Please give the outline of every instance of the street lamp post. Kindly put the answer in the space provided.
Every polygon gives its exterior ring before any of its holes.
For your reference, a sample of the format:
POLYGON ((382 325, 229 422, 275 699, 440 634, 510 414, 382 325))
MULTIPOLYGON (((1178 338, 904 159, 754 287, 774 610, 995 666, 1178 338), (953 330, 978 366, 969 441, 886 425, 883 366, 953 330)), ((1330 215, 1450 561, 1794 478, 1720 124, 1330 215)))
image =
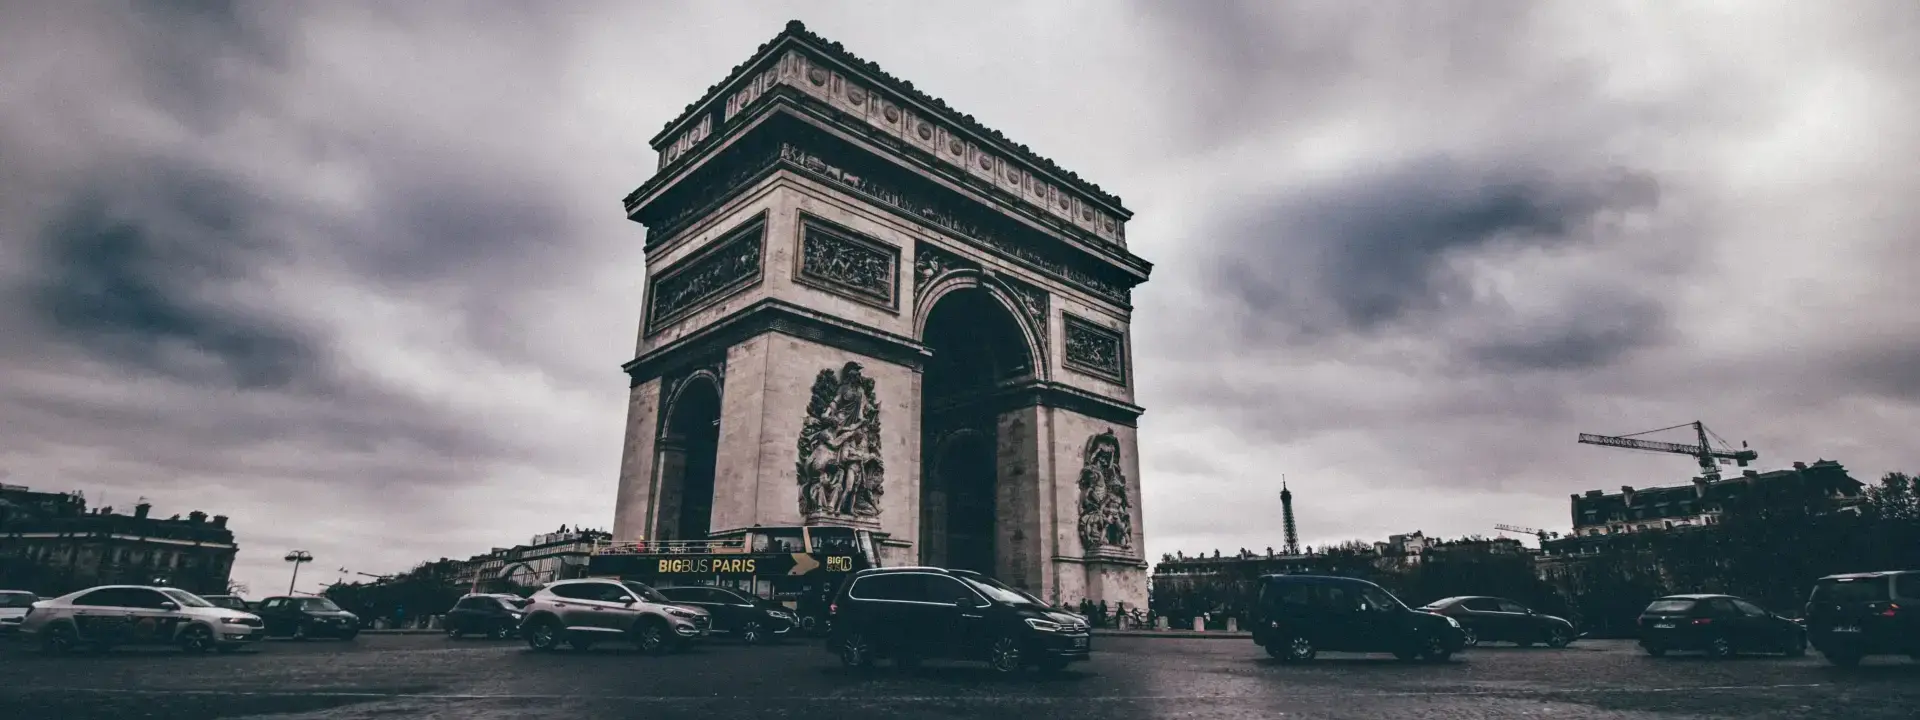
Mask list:
POLYGON ((293 569, 292 578, 290 581, 288 594, 293 595, 296 582, 297 584, 298 569, 302 563, 311 562, 313 558, 312 554, 304 550, 292 550, 285 555, 284 560, 293 563, 293 569))

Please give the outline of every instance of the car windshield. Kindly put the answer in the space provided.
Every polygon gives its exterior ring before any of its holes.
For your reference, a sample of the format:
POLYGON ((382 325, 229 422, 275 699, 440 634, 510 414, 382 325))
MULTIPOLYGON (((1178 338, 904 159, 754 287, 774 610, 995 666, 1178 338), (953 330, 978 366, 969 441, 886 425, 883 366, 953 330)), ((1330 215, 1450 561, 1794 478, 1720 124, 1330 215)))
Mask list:
POLYGON ((297 601, 301 609, 311 611, 334 612, 341 611, 341 608, 327 598, 302 598, 297 601))
POLYGON ((642 583, 623 580, 622 584, 642 600, 655 603, 666 603, 671 601, 655 589, 642 583))
POLYGON ((1044 602, 1024 592, 1005 585, 993 579, 982 576, 956 575, 962 580, 984 595, 991 599, 1017 605, 1036 605, 1045 606, 1044 602))
POLYGON ((1813 593, 1813 601, 1818 602, 1872 602, 1888 600, 1887 583, 1886 577, 1878 578, 1843 580, 1826 580, 1817 584, 1813 593))
POLYGON ((1664 599, 1655 601, 1646 608, 1645 613, 1677 614, 1689 612, 1695 605, 1696 601, 1689 599, 1664 599))
POLYGON ((184 607, 195 607, 202 608, 215 606, 201 597, 185 591, 176 589, 162 589, 161 592, 169 598, 184 607))
POLYGON ((28 607, 38 599, 35 595, 28 593, 0 593, 0 608, 24 608, 28 607))

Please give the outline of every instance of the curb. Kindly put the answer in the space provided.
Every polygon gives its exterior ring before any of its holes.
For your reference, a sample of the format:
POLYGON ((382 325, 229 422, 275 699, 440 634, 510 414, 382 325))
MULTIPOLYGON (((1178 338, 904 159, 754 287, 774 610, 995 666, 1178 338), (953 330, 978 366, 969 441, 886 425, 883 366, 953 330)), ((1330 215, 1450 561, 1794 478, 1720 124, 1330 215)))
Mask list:
POLYGON ((422 634, 444 634, 444 630, 432 629, 363 629, 358 633, 364 635, 399 635, 422 634))
POLYGON ((1092 634, 1096 636, 1111 637, 1208 639, 1220 640, 1237 639, 1251 639, 1252 635, 1248 632, 1204 631, 1181 631, 1173 630, 1161 631, 1093 629, 1092 634))

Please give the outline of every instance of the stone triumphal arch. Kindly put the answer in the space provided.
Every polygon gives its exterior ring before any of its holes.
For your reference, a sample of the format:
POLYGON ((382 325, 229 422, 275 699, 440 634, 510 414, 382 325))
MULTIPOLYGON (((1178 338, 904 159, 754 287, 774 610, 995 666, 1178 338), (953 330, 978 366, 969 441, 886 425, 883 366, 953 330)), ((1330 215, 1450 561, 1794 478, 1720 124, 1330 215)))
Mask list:
POLYGON ((872 529, 887 564, 932 564, 981 570, 1050 600, 1145 602, 1140 483, 1129 327, 1132 289, 1147 279, 1151 265, 1126 250, 1127 211, 1118 199, 793 22, 652 139, 661 161, 655 175, 625 199, 629 218, 645 225, 648 280, 636 357, 624 367, 632 383, 615 522, 616 539, 689 539, 765 525, 828 524, 872 529))

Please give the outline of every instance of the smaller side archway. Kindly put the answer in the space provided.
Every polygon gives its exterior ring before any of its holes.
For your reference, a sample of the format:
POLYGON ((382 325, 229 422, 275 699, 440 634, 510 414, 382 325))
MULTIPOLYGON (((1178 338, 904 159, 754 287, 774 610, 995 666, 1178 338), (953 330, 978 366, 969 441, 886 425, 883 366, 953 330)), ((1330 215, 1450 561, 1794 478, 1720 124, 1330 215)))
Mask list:
POLYGON ((662 434, 659 440, 659 493, 652 537, 657 540, 697 540, 706 538, 711 528, 718 455, 721 391, 718 379, 702 371, 679 383, 663 412, 662 434))

